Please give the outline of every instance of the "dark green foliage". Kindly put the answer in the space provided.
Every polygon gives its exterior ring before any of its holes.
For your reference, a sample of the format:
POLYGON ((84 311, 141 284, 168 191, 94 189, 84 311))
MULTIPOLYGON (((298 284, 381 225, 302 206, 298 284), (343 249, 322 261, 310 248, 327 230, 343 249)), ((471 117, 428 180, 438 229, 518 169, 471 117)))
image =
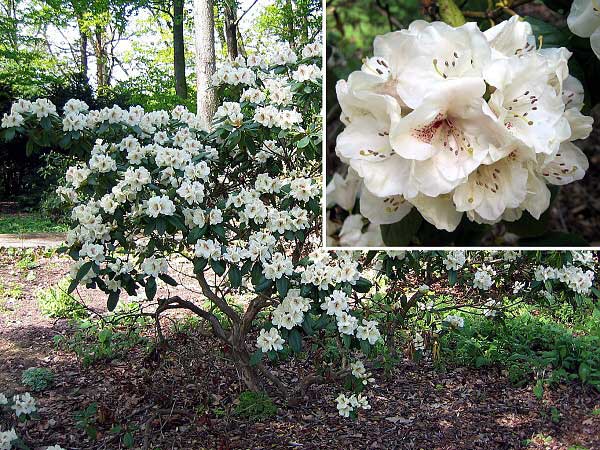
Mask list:
POLYGON ((487 366, 497 366, 507 370, 510 381, 516 385, 528 384, 537 376, 541 376, 550 383, 572 381, 578 381, 593 385, 600 390, 600 354, 597 350, 600 346, 600 335, 596 334, 583 335, 575 333, 565 326, 552 320, 525 312, 521 315, 507 320, 503 326, 492 320, 484 319, 472 321, 463 330, 445 335, 441 338, 442 352, 442 360, 448 363, 478 367, 487 366))
POLYGON ((40 392, 45 390, 53 384, 55 378, 53 373, 49 369, 43 368, 36 368, 32 367, 27 369, 22 372, 21 379, 22 384, 26 386, 30 389, 35 392, 40 392))
POLYGON ((234 411, 236 415, 254 420, 261 420, 275 416, 277 412, 277 408, 268 395, 263 392, 258 392, 246 391, 241 393, 234 411))

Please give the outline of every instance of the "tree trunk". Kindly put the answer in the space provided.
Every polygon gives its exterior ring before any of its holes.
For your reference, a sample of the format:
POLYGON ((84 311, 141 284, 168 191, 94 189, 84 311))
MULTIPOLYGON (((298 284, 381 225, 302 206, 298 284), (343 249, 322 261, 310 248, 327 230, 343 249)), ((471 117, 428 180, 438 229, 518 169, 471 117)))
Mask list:
POLYGON ((227 49, 229 58, 233 61, 238 56, 239 52, 238 48, 237 25, 237 10, 233 8, 227 3, 224 8, 224 25, 227 49))
POLYGON ((83 16, 78 14, 77 17, 77 24, 80 38, 79 43, 80 62, 79 60, 80 67, 80 71, 85 77, 87 80, 89 66, 88 59, 88 52, 87 54, 88 46, 88 34, 84 31, 83 20, 83 16))
POLYGON ((296 43, 294 37, 295 37, 293 15, 294 14, 291 0, 286 0, 287 17, 288 37, 288 41, 291 48, 295 49, 296 43))
POLYGON ((95 41, 94 45, 96 60, 97 84, 98 89, 108 85, 106 78, 107 60, 103 39, 103 35, 101 27, 97 26, 95 33, 95 41))
POLYGON ((250 356, 247 351, 236 351, 235 348, 232 352, 235 366, 242 381, 249 391, 257 392, 261 390, 260 386, 259 377, 255 366, 250 365, 250 356))
POLYGON ((185 100, 188 96, 185 71, 186 66, 185 61, 184 32, 184 0, 173 0, 173 38, 174 60, 174 67, 175 89, 177 95, 185 100))
POLYGON ((196 57, 197 99, 197 113, 205 128, 209 129, 216 109, 216 97, 214 89, 210 85, 212 76, 215 70, 215 51, 214 28, 214 15, 213 0, 194 0, 194 14, 196 57))

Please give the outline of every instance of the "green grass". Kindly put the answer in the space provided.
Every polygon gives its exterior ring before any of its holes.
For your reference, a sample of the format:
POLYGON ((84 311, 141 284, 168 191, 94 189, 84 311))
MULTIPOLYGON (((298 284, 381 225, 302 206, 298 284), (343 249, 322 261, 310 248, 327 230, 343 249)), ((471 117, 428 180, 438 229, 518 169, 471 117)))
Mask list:
POLYGON ((50 218, 43 217, 38 214, 0 214, 0 234, 40 233, 65 232, 69 229, 68 225, 62 223, 58 223, 50 218))

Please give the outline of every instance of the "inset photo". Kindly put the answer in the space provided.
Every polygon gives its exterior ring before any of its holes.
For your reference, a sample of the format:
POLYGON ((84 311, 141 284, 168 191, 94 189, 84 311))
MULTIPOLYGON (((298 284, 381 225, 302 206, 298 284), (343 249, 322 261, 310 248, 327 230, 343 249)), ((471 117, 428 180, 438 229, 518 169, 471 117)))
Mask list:
POLYGON ((490 8, 485 2, 441 0, 434 2, 344 2, 331 0, 327 7, 326 243, 327 247, 361 247, 531 246, 552 247, 598 245, 600 241, 600 203, 598 199, 600 148, 600 58, 600 16, 592 1, 552 2, 509 1, 490 8))

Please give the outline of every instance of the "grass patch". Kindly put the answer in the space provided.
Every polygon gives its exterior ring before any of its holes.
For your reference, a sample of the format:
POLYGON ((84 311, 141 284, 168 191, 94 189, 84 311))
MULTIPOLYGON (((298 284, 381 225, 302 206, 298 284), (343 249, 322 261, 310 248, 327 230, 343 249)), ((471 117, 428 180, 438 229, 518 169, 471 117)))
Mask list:
POLYGON ((58 223, 54 220, 37 214, 0 214, 0 234, 42 233, 65 232, 69 229, 68 225, 63 223, 58 223))
POLYGON ((85 307, 80 302, 67 292, 70 281, 67 279, 62 279, 56 287, 52 287, 39 291, 37 295, 38 304, 43 315, 52 318, 77 319, 85 319, 89 314, 85 307))
POLYGON ((235 408, 234 413, 238 416, 248 418, 255 420, 260 420, 275 416, 277 412, 277 408, 270 398, 265 393, 261 392, 243 391, 238 399, 238 403, 235 408))

